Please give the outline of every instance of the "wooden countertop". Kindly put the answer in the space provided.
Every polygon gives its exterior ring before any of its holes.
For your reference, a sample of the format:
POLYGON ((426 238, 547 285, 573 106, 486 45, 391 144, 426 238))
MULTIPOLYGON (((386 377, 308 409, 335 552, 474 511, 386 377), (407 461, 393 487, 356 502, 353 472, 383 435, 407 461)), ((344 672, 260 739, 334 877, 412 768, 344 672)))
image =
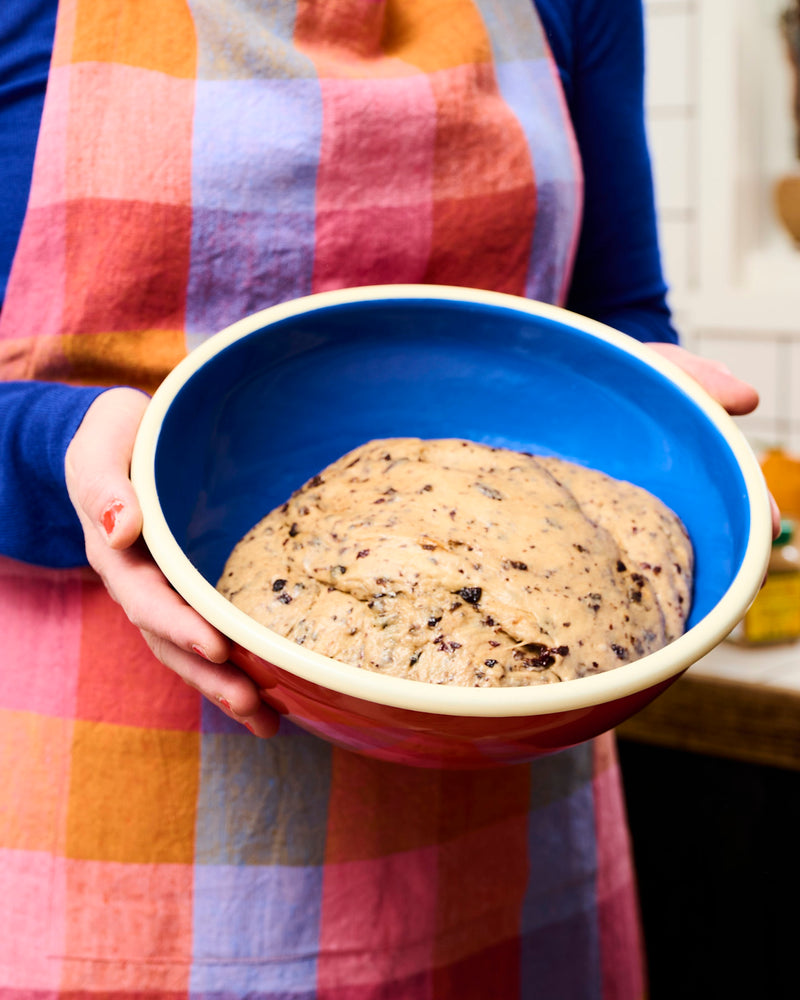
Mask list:
POLYGON ((724 642, 691 668, 650 705, 618 728, 618 735, 624 739, 800 771, 800 643, 772 647, 744 648, 724 642))

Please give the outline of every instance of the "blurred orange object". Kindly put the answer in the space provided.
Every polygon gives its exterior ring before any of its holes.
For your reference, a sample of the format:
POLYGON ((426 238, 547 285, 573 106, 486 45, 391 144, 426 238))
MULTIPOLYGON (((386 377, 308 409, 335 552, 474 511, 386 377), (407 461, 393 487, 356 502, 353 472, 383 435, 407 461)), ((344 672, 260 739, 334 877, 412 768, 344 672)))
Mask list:
POLYGON ((761 466, 769 489, 778 504, 782 516, 800 522, 800 457, 793 455, 781 448, 776 447, 766 451, 761 459, 761 466))

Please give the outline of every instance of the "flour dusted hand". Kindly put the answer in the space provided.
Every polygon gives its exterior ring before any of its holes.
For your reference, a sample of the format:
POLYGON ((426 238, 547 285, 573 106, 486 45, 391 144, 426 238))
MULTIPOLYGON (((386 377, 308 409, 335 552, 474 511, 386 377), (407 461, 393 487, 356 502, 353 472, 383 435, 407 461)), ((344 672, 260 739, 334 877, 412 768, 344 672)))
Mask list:
POLYGON ((233 549, 217 588, 243 611, 273 630, 320 653, 369 670, 427 682, 468 686, 513 686, 558 682, 614 668, 662 647, 683 631, 690 604, 693 555, 687 533, 677 516, 646 491, 574 464, 464 441, 402 438, 369 442, 339 459, 303 486, 286 503, 269 514, 233 549))

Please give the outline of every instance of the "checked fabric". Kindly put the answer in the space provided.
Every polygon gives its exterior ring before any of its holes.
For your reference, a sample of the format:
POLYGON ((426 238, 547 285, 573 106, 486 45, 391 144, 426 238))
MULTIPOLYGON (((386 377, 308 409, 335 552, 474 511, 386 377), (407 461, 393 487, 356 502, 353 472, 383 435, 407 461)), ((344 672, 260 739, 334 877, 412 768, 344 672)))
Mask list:
MULTIPOLYGON (((273 740, 257 741, 162 667, 89 570, 55 571, 0 561, 3 638, 0 710, 0 1000, 238 1000, 517 1000, 638 1000, 644 991, 637 911, 617 762, 611 736, 524 766, 483 773, 426 771, 378 763, 330 746, 284 722, 273 740)), ((568 285, 581 211, 581 171, 560 85, 535 9, 523 0, 62 0, 29 206, 0 324, 1 377, 154 388, 186 351, 226 324, 275 302, 330 288, 385 282, 430 282, 484 287, 561 303, 568 285)))

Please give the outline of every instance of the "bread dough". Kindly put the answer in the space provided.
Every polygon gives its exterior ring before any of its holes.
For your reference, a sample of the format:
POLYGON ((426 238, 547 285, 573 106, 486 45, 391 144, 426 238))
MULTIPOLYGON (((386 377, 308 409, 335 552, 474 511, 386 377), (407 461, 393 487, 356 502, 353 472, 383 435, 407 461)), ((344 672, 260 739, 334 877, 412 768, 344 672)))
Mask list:
POLYGON ((380 673, 433 683, 472 686, 514 686, 558 682, 612 669, 664 646, 683 632, 690 605, 693 555, 687 532, 675 513, 643 489, 560 459, 539 457, 465 441, 400 438, 368 442, 334 462, 258 523, 232 551, 217 588, 239 608, 274 631, 331 658, 380 673))

